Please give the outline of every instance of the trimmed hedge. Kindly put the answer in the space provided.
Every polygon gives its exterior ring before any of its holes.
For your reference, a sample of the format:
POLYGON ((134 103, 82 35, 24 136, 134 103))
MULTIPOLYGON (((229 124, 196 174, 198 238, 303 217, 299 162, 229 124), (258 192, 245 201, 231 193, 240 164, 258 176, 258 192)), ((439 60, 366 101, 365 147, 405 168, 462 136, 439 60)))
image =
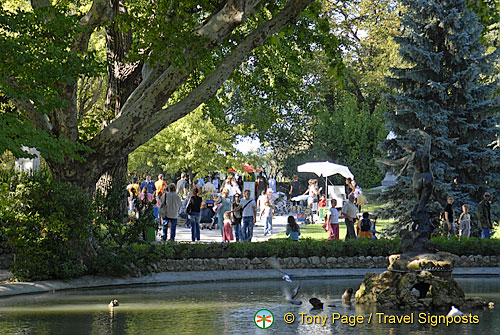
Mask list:
POLYGON ((437 245, 438 250, 452 253, 458 256, 462 256, 477 255, 487 256, 500 255, 500 240, 496 239, 484 239, 476 238, 464 239, 460 241, 453 239, 449 239, 442 237, 437 238, 432 238, 431 241, 437 245))
POLYGON ((201 244, 179 243, 173 244, 167 243, 164 247, 164 251, 171 250, 167 253, 172 257, 165 257, 174 259, 193 258, 239 258, 268 257, 272 256, 279 257, 299 257, 322 256, 355 256, 359 255, 374 256, 387 256, 393 253, 400 252, 400 241, 396 240, 377 240, 373 241, 367 240, 336 241, 328 243, 321 241, 308 239, 302 240, 298 243, 290 240, 283 240, 278 239, 265 242, 246 243, 221 243, 201 244))
MULTIPOLYGON (((401 253, 401 240, 397 238, 390 240, 385 239, 371 240, 366 239, 342 241, 333 241, 329 242, 307 239, 296 242, 278 239, 265 242, 243 243, 220 243, 202 244, 180 243, 167 243, 161 247, 164 257, 168 259, 201 258, 240 258, 269 257, 273 256, 282 258, 289 257, 309 257, 313 256, 340 257, 367 256, 387 256, 394 254, 401 253)), ((442 238, 434 238, 430 240, 437 245, 438 250, 452 253, 459 256, 466 255, 481 255, 485 256, 500 255, 500 240, 488 240, 473 238, 461 241, 442 238)))

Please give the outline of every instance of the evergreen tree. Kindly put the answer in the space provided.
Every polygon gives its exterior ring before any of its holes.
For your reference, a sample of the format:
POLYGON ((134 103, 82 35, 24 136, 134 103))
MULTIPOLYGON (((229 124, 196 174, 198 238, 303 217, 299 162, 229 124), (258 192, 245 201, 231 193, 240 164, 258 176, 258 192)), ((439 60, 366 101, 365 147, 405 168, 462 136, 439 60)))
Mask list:
MULTIPOLYGON (((400 46, 400 53, 407 67, 392 69, 393 76, 387 81, 398 93, 386 97, 395 108, 393 112, 386 115, 388 127, 397 137, 384 141, 382 148, 387 152, 390 159, 398 159, 405 155, 404 144, 414 140, 408 130, 414 128, 422 129, 432 137, 431 161, 435 182, 435 199, 444 204, 446 195, 453 195, 458 203, 468 203, 475 206, 486 189, 495 192, 500 181, 499 168, 499 149, 493 145, 498 135, 498 114, 500 98, 493 96, 498 83, 489 79, 498 57, 498 50, 487 55, 480 39, 482 28, 473 12, 467 9, 465 0, 402 0, 408 9, 401 21, 405 31, 402 37, 394 37, 400 46), (455 177, 458 184, 452 184, 455 177)), ((411 176, 413 172, 411 168, 403 172, 395 186, 386 193, 391 200, 391 215, 408 217, 412 206, 411 176)))

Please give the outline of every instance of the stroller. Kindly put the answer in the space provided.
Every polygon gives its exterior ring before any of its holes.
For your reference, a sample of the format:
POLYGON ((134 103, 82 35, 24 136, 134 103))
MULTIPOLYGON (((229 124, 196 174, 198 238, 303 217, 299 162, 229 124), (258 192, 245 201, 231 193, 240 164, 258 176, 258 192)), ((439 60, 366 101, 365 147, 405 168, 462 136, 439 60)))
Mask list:
POLYGON ((287 197, 285 193, 283 192, 276 192, 278 193, 274 193, 279 197, 275 200, 274 207, 275 205, 275 213, 278 215, 286 215, 288 214, 290 210, 289 205, 287 201, 287 197))
POLYGON ((201 216, 200 221, 201 229, 207 229, 207 228, 211 230, 215 225, 217 220, 214 210, 213 211, 215 201, 213 200, 206 200, 204 201, 206 205, 207 206, 202 206, 201 211, 201 216))

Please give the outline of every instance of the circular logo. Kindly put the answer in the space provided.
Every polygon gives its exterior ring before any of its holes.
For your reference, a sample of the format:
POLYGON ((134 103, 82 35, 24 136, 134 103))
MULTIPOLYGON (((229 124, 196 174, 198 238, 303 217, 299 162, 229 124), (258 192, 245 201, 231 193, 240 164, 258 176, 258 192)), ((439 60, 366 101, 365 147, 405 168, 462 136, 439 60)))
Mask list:
POLYGON ((257 311, 254 316, 254 322, 257 327, 262 329, 266 329, 271 327, 274 321, 274 315, 269 310, 265 309, 260 309, 262 310, 257 311))

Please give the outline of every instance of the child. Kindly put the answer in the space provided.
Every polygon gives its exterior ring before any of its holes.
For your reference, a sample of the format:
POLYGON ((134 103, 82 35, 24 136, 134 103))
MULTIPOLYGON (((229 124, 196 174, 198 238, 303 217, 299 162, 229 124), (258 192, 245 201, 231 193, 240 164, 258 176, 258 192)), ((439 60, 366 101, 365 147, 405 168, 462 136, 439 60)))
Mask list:
POLYGON ((371 220, 371 227, 370 232, 372 233, 374 241, 376 239, 377 239, 376 233, 377 234, 381 233, 376 230, 376 225, 377 217, 376 215, 371 218, 374 220, 371 220))
POLYGON ((468 204, 464 204, 463 206, 462 204, 462 212, 460 216, 458 221, 459 225, 459 235, 460 237, 465 236, 463 237, 469 238, 470 236, 470 216, 469 211, 470 207, 468 204))
POLYGON ((295 216, 288 216, 288 223, 286 227, 286 235, 290 237, 288 238, 292 240, 298 242, 298 241, 300 234, 300 229, 294 217, 295 216))
POLYGON ((273 208, 268 198, 264 203, 264 207, 262 208, 261 215, 261 220, 265 222, 264 236, 265 236, 269 233, 270 235, 272 232, 272 226, 273 208))
POLYGON ((231 213, 230 211, 226 211, 224 214, 223 229, 223 242, 228 242, 234 240, 234 238, 231 225, 231 213))
POLYGON ((267 196, 265 191, 262 191, 260 195, 257 199, 257 208, 259 214, 264 206, 264 204, 267 199, 267 196))
POLYGON ((330 241, 332 239, 338 240, 339 238, 339 213, 337 209, 336 208, 337 203, 336 199, 332 199, 332 206, 329 211, 326 217, 324 226, 322 227, 326 230, 325 231, 329 232, 329 236, 326 241, 330 241))
POLYGON ((319 204, 318 202, 318 207, 326 207, 327 203, 326 202, 326 197, 323 193, 320 197, 319 204))
POLYGON ((358 238, 366 238, 373 239, 373 235, 371 231, 369 230, 372 230, 372 223, 369 218, 369 214, 368 212, 364 212, 363 214, 363 218, 358 222, 358 233, 357 231, 358 238))

